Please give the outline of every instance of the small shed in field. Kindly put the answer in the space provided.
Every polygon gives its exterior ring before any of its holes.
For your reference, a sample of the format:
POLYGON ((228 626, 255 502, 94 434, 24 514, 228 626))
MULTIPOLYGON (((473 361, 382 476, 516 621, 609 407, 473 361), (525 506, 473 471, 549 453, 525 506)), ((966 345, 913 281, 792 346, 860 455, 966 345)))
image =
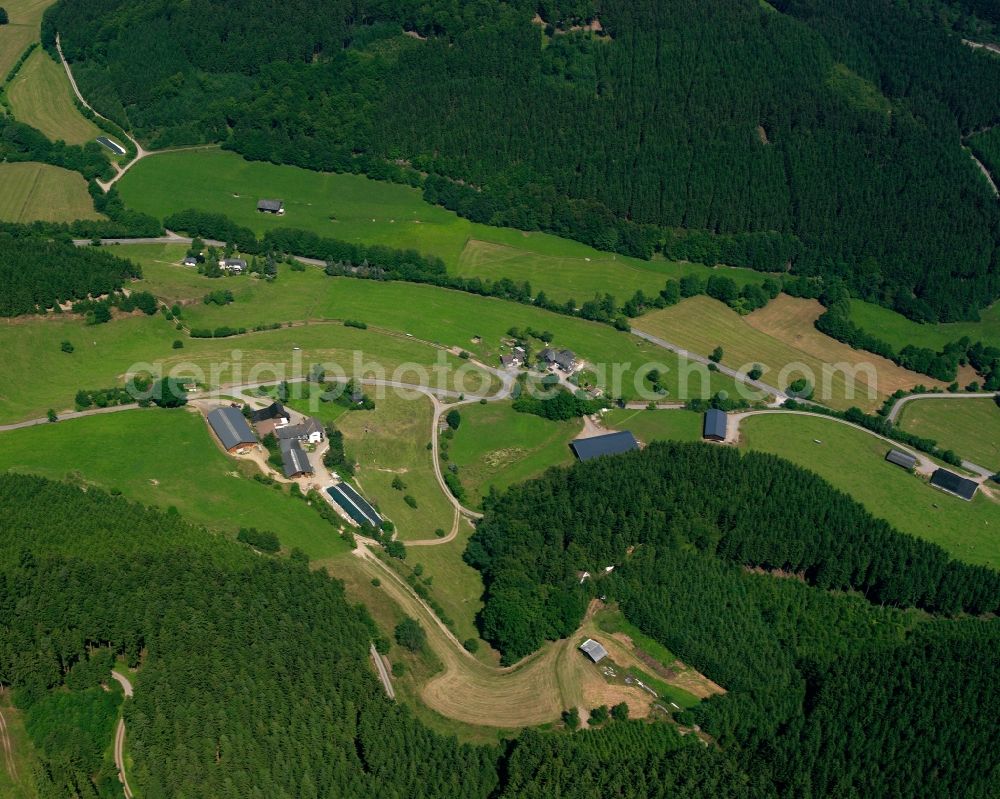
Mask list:
POLYGON ((916 467, 917 459, 914 455, 897 449, 892 449, 886 456, 886 460, 911 472, 916 467))
POLYGON ((603 645, 596 641, 589 638, 578 648, 583 652, 595 663, 599 662, 609 655, 603 645))
POLYGON ((257 212, 275 214, 280 215, 284 214, 283 200, 274 199, 260 199, 257 204, 257 212))

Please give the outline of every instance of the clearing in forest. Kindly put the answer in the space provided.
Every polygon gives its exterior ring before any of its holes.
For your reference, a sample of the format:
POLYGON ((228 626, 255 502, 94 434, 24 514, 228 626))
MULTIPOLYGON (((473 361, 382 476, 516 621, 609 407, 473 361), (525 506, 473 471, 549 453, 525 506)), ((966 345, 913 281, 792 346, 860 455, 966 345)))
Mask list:
POLYGON ((73 101, 73 93, 64 69, 43 48, 37 48, 23 65, 6 91, 16 119, 38 129, 53 141, 62 140, 69 144, 81 145, 94 140, 105 133, 80 113, 73 101))
MULTIPOLYGON (((421 687, 420 697, 426 705, 439 714, 466 724, 489 727, 512 728, 538 725, 556 721, 564 709, 578 707, 585 719, 585 710, 602 704, 626 701, 634 718, 648 715, 654 700, 652 696, 637 686, 624 684, 624 679, 607 678, 600 665, 591 663, 576 647, 592 633, 598 634, 589 614, 576 634, 569 638, 547 643, 539 650, 511 667, 499 668, 488 666, 466 653, 425 605, 417 600, 400 577, 369 555, 360 561, 367 574, 380 579, 380 586, 406 614, 419 620, 427 633, 428 645, 440 662, 441 669, 421 687)), ((619 667, 642 669, 642 662, 612 642, 619 667)))
POLYGON ((80 174, 54 166, 32 162, 0 163, 0 185, 3 189, 0 193, 0 220, 25 223, 35 221, 68 222, 78 219, 99 219, 104 217, 95 211, 84 179, 80 174))

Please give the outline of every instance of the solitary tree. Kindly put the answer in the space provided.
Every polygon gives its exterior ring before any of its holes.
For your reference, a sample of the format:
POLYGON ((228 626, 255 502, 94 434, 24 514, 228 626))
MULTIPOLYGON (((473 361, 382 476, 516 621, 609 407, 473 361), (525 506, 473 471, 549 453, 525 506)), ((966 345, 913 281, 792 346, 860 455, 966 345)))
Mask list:
POLYGON ((0 25, 8 24, 9 20, 8 14, 5 8, 0 7, 0 25))
POLYGON ((175 408, 180 407, 186 404, 187 400, 186 394, 182 386, 179 385, 178 381, 172 378, 163 378, 154 383, 151 400, 159 407, 164 408, 175 408))
POLYGON ((457 430, 461 423, 461 413, 456 409, 451 409, 446 416, 446 421, 449 427, 453 430, 457 430))
POLYGON ((398 644, 414 652, 422 651, 426 643, 426 634, 417 620, 410 617, 406 617, 395 627, 395 638, 398 644))
POLYGON ((624 702, 622 702, 612 707, 611 714, 612 718, 618 721, 624 721, 628 719, 629 713, 628 705, 624 702))
POLYGON ((721 346, 717 346, 709 357, 712 362, 718 363, 721 361, 724 355, 724 351, 721 346))

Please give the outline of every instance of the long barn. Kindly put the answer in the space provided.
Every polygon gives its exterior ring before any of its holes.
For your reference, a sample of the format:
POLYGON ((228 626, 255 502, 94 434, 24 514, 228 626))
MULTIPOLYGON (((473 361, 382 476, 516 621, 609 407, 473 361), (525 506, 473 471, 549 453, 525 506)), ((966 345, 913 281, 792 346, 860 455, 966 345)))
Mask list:
POLYGON ((383 520, 371 505, 347 483, 340 483, 326 489, 328 495, 349 517, 360 525, 367 524, 377 528, 381 526, 383 520))

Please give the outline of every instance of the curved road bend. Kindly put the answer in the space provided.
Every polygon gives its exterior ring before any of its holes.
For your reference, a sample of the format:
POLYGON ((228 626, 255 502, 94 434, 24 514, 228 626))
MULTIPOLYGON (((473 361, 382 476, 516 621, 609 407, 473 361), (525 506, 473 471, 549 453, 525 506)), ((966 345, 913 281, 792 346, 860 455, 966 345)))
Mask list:
MULTIPOLYGON (((125 719, 119 719, 114 742, 114 756, 115 762, 123 788, 125 799, 133 799, 133 794, 127 780, 124 763, 125 719)), ((112 669, 111 676, 122 685, 126 699, 133 697, 133 686, 126 676, 112 669)))
POLYGON ((995 398, 999 394, 996 392, 957 392, 955 393, 934 393, 914 394, 902 397, 894 403, 887 417, 889 421, 895 424, 904 406, 912 401, 931 399, 958 399, 995 398))
MULTIPOLYGON (((135 149, 136 155, 132 160, 123 166, 112 160, 116 173, 109 181, 96 180, 105 193, 130 169, 143 158, 162 153, 186 150, 209 149, 216 149, 220 145, 197 145, 162 149, 153 151, 145 150, 139 142, 128 132, 121 128, 122 132, 135 149)), ((89 104, 80 91, 69 64, 65 58, 62 51, 60 35, 57 31, 55 39, 56 48, 74 94, 78 101, 87 109, 96 116, 118 127, 116 123, 101 114, 89 104)))

